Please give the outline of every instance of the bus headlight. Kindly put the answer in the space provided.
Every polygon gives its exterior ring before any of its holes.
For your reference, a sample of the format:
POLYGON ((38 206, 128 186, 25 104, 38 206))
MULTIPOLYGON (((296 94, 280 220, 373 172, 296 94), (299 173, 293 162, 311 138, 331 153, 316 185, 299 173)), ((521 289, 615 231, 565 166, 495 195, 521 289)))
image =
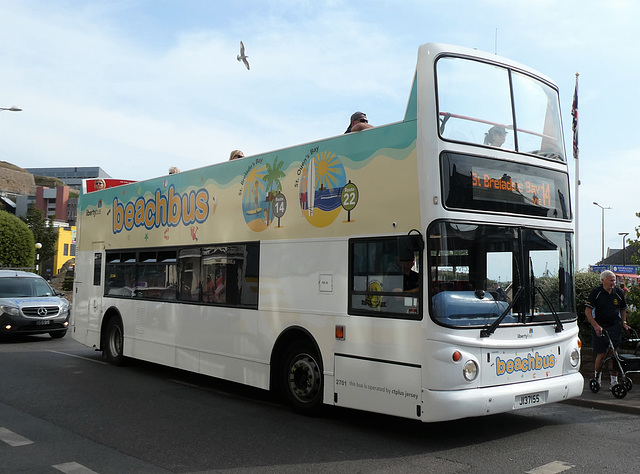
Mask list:
POLYGON ((574 348, 571 353, 570 356, 570 363, 572 367, 577 368, 580 363, 580 352, 578 349, 574 348))
POLYGON ((478 366, 476 362, 472 360, 468 360, 464 365, 463 370, 463 375, 465 379, 470 382, 476 379, 478 372, 478 366))

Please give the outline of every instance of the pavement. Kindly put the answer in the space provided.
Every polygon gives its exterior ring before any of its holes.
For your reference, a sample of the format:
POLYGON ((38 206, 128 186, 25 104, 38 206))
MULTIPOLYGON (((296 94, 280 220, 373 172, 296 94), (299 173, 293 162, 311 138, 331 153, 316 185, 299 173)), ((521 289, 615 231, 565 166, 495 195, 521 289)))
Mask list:
POLYGON ((582 347, 582 359, 581 370, 584 380, 584 387, 582 395, 579 397, 565 401, 564 403, 597 409, 640 415, 640 373, 628 374, 633 383, 633 387, 624 398, 619 399, 614 396, 609 388, 610 384, 609 377, 605 372, 602 377, 602 387, 598 393, 593 393, 590 388, 590 381, 594 376, 592 348, 588 348, 582 347))

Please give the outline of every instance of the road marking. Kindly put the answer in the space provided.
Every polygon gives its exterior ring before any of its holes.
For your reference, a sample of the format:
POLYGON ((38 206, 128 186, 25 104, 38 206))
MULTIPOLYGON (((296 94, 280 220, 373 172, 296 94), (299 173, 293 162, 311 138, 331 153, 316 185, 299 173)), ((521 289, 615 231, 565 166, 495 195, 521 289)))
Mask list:
POLYGON ((70 463, 65 463, 52 466, 54 468, 60 471, 65 473, 80 474, 98 474, 94 471, 80 464, 75 462, 68 462, 70 463))
POLYGON ((0 440, 11 446, 15 447, 20 446, 32 444, 34 442, 17 434, 3 427, 0 427, 0 440))
POLYGON ((78 358, 84 360, 101 364, 105 365, 109 365, 109 363, 102 361, 89 358, 72 354, 53 350, 48 350, 48 352, 64 355, 71 357, 78 358))
POLYGON ((527 474, 554 474, 559 473, 573 468, 576 466, 560 461, 555 461, 536 468, 530 471, 527 471, 527 474))

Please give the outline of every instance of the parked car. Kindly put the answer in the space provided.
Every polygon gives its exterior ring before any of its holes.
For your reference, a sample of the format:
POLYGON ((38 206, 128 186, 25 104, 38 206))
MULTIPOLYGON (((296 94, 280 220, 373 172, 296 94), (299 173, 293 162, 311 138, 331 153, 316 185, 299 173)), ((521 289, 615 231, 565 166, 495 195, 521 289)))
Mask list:
POLYGON ((70 313, 70 305, 64 294, 51 287, 46 280, 34 273, 11 270, 0 270, 0 335, 11 334, 40 334, 47 333, 53 338, 61 338, 66 335, 69 323, 70 313))

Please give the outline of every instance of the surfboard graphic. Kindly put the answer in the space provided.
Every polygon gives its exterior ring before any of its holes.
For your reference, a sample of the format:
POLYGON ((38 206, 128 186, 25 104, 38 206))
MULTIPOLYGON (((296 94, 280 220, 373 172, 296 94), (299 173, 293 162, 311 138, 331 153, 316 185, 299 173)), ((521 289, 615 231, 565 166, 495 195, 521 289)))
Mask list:
POLYGON ((309 216, 313 216, 313 210, 315 203, 315 172, 314 159, 313 156, 310 160, 308 168, 307 193, 308 207, 309 216))

